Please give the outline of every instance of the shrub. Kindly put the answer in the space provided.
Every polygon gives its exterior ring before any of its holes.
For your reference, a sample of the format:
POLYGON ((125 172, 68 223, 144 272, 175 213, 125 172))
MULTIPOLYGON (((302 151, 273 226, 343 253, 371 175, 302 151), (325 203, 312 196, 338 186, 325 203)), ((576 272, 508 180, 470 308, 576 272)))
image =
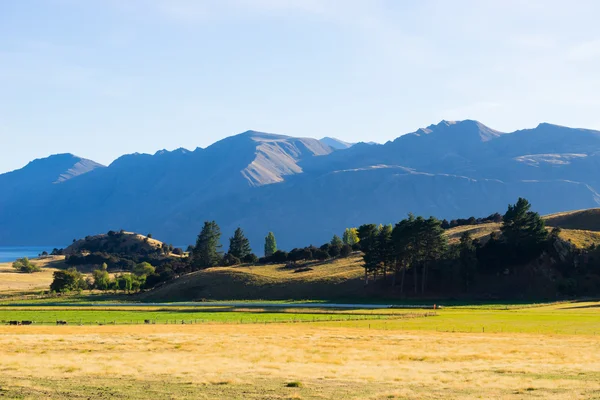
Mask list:
POLYGON ((254 264, 258 262, 259 260, 259 258, 254 254, 252 253, 247 255, 241 260, 245 263, 249 263, 254 264))
POLYGON ((352 246, 351 246, 347 244, 343 245, 340 251, 340 256, 343 258, 349 257, 353 251, 352 246))
POLYGON ((231 266, 236 265, 241 263, 240 259, 229 253, 226 253, 222 259, 222 263, 220 263, 224 266, 231 266))
POLYGON ((20 272, 27 273, 40 272, 41 270, 42 269, 38 266, 30 262, 30 260, 26 257, 16 260, 12 265, 12 267, 20 272))

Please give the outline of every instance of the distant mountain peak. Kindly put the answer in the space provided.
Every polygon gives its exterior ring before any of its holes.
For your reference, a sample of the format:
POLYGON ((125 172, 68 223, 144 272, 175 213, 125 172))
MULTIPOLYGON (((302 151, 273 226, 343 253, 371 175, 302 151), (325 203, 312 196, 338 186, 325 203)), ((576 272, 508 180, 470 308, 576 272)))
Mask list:
POLYGON ((355 143, 351 143, 343 141, 339 139, 331 137, 325 137, 321 139, 320 138, 320 142, 332 148, 337 150, 346 149, 351 147, 355 145, 355 143))
POLYGON ((462 138, 470 136, 478 136, 483 143, 494 139, 504 134, 504 132, 497 131, 475 120, 450 121, 446 120, 442 120, 437 124, 432 124, 425 128, 421 128, 412 134, 417 136, 435 134, 449 134, 456 135, 462 138))
POLYGON ((16 183, 21 180, 25 181, 31 179, 39 184, 60 183, 92 171, 98 168, 105 168, 105 166, 88 159, 83 158, 70 153, 61 153, 42 158, 36 159, 30 162, 23 168, 4 174, 0 174, 0 176, 10 180, 16 183))

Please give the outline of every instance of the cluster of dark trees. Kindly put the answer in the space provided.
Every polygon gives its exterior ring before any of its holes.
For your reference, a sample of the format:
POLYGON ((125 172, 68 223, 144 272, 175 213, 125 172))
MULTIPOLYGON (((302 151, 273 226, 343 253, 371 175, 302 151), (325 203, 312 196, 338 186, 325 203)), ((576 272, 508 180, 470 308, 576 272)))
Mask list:
POLYGON ((153 285, 147 286, 147 278, 156 275, 156 269, 150 264, 145 261, 134 266, 132 272, 122 272, 111 278, 109 273, 107 264, 103 263, 101 267, 93 271, 92 276, 87 278, 73 267, 66 270, 61 270, 53 272, 53 281, 50 286, 51 291, 58 293, 66 293, 74 291, 88 290, 95 289, 103 291, 121 291, 129 293, 152 287, 153 285))
POLYGON ((565 294, 597 294, 600 289, 600 263, 591 262, 588 256, 585 262, 578 261, 582 253, 559 239, 559 228, 548 232, 543 220, 538 213, 531 211, 531 205, 527 200, 520 198, 515 205, 510 205, 503 216, 500 234, 493 232, 484 244, 466 231, 457 243, 449 245, 443 226, 443 222, 433 217, 427 218, 410 216, 394 225, 365 224, 358 228, 360 248, 363 253, 365 272, 365 284, 375 281, 380 286, 398 287, 400 294, 409 291, 421 295, 457 295, 530 296, 565 294), (568 251, 561 253, 560 246, 568 251), (590 280, 597 283, 589 285, 590 280))
POLYGON ((473 216, 469 218, 465 219, 454 219, 448 222, 446 219, 442 220, 441 225, 442 229, 449 229, 460 226, 475 225, 493 222, 498 223, 502 222, 502 215, 498 213, 494 213, 484 218, 477 218, 473 216))

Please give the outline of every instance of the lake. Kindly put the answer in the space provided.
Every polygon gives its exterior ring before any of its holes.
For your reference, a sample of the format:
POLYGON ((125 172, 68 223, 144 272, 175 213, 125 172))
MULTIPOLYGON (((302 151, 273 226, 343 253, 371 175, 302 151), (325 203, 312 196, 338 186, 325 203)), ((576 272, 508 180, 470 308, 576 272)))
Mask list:
POLYGON ((38 257, 38 255, 44 251, 51 252, 53 248, 58 246, 14 246, 4 247, 0 246, 0 263, 9 262, 16 260, 18 258, 26 257, 31 258, 38 257))

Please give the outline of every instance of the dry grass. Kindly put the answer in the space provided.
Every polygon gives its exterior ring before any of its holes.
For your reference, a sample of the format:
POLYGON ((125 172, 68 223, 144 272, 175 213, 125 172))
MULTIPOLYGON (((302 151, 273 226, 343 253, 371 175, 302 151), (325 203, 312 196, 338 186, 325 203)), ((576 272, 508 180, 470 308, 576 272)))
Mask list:
POLYGON ((600 246, 600 232, 588 231, 584 230, 566 229, 562 229, 560 235, 560 237, 565 240, 569 241, 575 246, 579 248, 587 248, 593 245, 600 246))
POLYGON ((311 270, 296 273, 296 268, 289 268, 282 264, 254 266, 217 267, 188 274, 170 283, 151 292, 139 295, 139 299, 155 301, 185 301, 205 298, 220 299, 315 299, 341 298, 348 296, 354 296, 363 290, 362 277, 364 273, 362 258, 358 256, 343 259, 311 264, 311 270))
POLYGON ((577 399, 590 398, 600 390, 600 336, 564 336, 521 334, 480 334, 392 331, 300 325, 236 325, 158 326, 75 327, 0 327, 0 393, 10 398, 20 396, 27 398, 100 397, 100 387, 105 397, 138 398, 318 399, 328 398, 371 399, 504 398, 577 399), (285 387, 291 382, 297 382, 299 387, 285 387))
POLYGON ((548 215, 543 217, 545 220, 547 225, 553 227, 560 227, 566 229, 586 230, 593 231, 600 231, 600 208, 593 209, 589 209, 565 212, 548 215))
POLYGON ((12 263, 0 263, 0 292, 4 295, 14 293, 32 292, 38 290, 48 290, 49 286, 53 279, 52 274, 56 270, 55 266, 64 260, 64 256, 52 256, 33 260, 31 261, 42 268, 42 272, 32 273, 22 273, 15 271, 12 267, 12 263))
POLYGON ((458 243, 463 233, 467 231, 471 233, 473 239, 479 239, 484 242, 491 233, 495 231, 500 231, 501 223, 487 223, 485 224, 473 225, 469 225, 461 226, 449 229, 446 232, 448 239, 448 243, 453 244, 458 243))

